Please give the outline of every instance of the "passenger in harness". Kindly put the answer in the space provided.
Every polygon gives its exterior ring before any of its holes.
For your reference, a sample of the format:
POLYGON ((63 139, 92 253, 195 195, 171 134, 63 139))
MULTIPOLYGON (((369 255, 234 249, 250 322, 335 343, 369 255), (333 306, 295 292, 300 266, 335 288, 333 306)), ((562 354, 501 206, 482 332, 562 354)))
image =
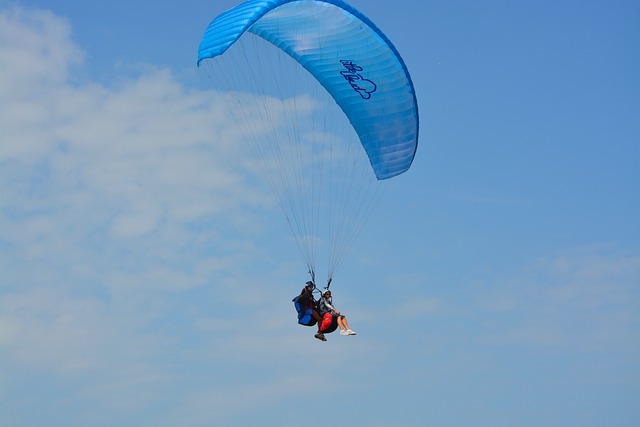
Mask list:
MULTIPOLYGON (((322 317, 322 324, 323 322, 322 330, 326 332, 329 327, 323 326, 337 321, 337 325, 340 329, 340 335, 356 335, 356 332, 351 330, 345 316, 332 306, 331 290, 327 289, 323 291, 321 299, 319 303, 319 310, 322 317), (326 317, 331 316, 331 321, 326 317)), ((335 330, 335 328, 331 331, 335 330)))
POLYGON ((298 314, 298 323, 305 326, 312 326, 316 324, 318 325, 318 331, 314 337, 320 340, 326 341, 324 334, 321 330, 322 323, 321 318, 317 310, 317 304, 313 294, 315 286, 314 282, 308 281, 305 285, 300 294, 293 299, 294 305, 298 314))

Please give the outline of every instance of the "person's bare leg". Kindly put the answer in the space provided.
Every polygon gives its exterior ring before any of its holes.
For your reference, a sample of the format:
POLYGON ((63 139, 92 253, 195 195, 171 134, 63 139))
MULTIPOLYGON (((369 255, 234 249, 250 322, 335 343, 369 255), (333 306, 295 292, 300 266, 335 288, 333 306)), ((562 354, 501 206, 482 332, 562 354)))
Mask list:
POLYGON ((349 330, 350 328, 347 321, 346 317, 343 316, 342 318, 342 322, 346 330, 349 330))

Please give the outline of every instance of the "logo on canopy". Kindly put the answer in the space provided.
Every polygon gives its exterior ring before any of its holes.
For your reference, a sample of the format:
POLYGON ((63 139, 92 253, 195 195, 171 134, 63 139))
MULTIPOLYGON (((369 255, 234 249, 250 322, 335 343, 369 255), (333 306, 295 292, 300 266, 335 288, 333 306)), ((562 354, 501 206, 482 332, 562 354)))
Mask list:
POLYGON ((363 68, 355 63, 351 60, 340 60, 341 64, 347 69, 340 72, 340 73, 349 83, 356 92, 364 99, 371 99, 371 94, 375 92, 377 88, 376 84, 372 81, 365 78, 359 73, 363 71, 363 68))

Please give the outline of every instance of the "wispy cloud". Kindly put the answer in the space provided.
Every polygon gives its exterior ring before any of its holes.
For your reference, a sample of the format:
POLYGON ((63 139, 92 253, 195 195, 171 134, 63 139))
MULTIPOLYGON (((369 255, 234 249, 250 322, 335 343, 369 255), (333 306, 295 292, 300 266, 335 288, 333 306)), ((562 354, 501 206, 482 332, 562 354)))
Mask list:
POLYGON ((615 349, 622 354, 630 352, 640 353, 640 345, 628 340, 638 328, 637 306, 639 302, 640 264, 637 256, 609 247, 573 248, 521 269, 517 276, 497 278, 496 282, 477 287, 479 294, 475 296, 474 305, 485 317, 484 322, 491 325, 485 332, 494 331, 486 335, 503 342, 511 341, 534 347, 552 348, 583 352, 598 352, 615 349))
MULTIPOLYGON (((259 239, 268 237, 273 200, 256 185, 237 142, 240 133, 223 104, 215 102, 211 92, 194 91, 181 84, 172 71, 147 65, 114 69, 113 84, 98 83, 89 76, 69 22, 49 12, 14 8, 0 9, 0 320, 2 425, 76 425, 172 426, 179 425, 253 425, 275 410, 282 425, 299 425, 297 409, 318 401, 304 386, 329 377, 328 392, 342 400, 332 410, 348 419, 366 416, 366 422, 385 422, 408 411, 408 419, 423 421, 424 411, 406 407, 417 396, 425 396, 425 408, 449 413, 475 399, 484 417, 487 407, 503 407, 505 396, 527 402, 551 390, 555 380, 544 379, 525 393, 516 393, 536 370, 594 388, 593 394, 579 395, 571 410, 598 396, 600 384, 637 380, 640 262, 636 252, 600 246, 561 250, 543 260, 521 260, 492 270, 464 268, 449 276, 417 264, 388 277, 336 291, 337 307, 345 312, 359 336, 351 338, 332 334, 326 344, 313 339, 313 329, 295 325, 290 283, 298 281, 286 256, 260 249, 259 239), (504 394, 494 394, 495 406, 479 405, 496 385, 504 394), (573 377, 564 372, 580 363, 573 377), (532 353, 524 361, 514 361, 519 355, 532 353)), ((506 199, 451 196, 465 202, 508 206, 522 202, 506 199)), ((554 393, 550 399, 574 393, 578 386, 554 393)), ((455 253, 440 270, 457 268, 455 253)))
POLYGON ((21 390, 39 386, 27 372, 37 372, 65 393, 55 399, 44 392, 31 395, 27 400, 49 414, 54 424, 73 417, 94 425, 105 421, 100 415, 114 412, 130 423, 134 413, 144 413, 146 405, 175 397, 163 415, 211 420, 207 407, 228 418, 243 412, 247 401, 256 402, 266 395, 287 400, 299 378, 290 368, 303 369, 310 362, 341 371, 341 364, 359 359, 373 346, 364 340, 350 351, 323 352, 311 357, 299 346, 300 337, 315 345, 312 328, 284 328, 296 320, 289 293, 272 293, 275 301, 285 301, 278 309, 264 309, 264 296, 254 285, 260 275, 245 266, 280 268, 261 264, 251 238, 261 231, 263 208, 272 202, 262 189, 255 189, 237 140, 238 130, 210 93, 185 89, 168 70, 147 67, 133 75, 122 74, 114 87, 94 82, 83 75, 83 54, 73 42, 68 22, 50 13, 17 8, 0 11, 0 126, 3 141, 0 146, 2 283, 0 306, 0 343, 7 386, 5 422, 25 417, 21 390), (277 377, 251 376, 261 368, 279 373, 277 377), (197 380, 205 369, 213 383, 197 380), (241 388, 233 377, 245 370, 242 384, 241 388), (242 403, 232 396, 243 394, 242 403))
POLYGON ((118 86, 108 87, 82 78, 82 53, 73 42, 68 22, 48 12, 12 8, 0 11, 0 128, 3 136, 0 151, 2 194, 2 293, 0 319, 3 356, 14 380, 23 372, 34 369, 70 380, 90 374, 105 392, 115 383, 130 384, 133 390, 148 389, 174 375, 164 359, 156 360, 180 336, 163 324, 185 322, 188 330, 198 316, 170 299, 180 291, 202 289, 204 300, 194 310, 205 310, 209 286, 251 256, 252 246, 246 236, 260 230, 249 208, 265 204, 268 198, 253 188, 234 161, 240 154, 227 118, 208 93, 192 92, 178 84, 170 71, 152 68, 134 76, 121 76, 118 86))

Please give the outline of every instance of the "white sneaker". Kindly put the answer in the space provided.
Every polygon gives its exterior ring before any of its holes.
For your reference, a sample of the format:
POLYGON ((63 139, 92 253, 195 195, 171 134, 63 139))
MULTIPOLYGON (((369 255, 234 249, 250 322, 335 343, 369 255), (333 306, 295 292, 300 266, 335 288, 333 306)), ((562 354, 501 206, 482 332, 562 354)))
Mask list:
POLYGON ((349 335, 347 330, 340 330, 340 335, 349 335))
POLYGON ((356 332, 353 331, 349 329, 349 330, 346 331, 346 334, 349 335, 356 335, 356 332))

